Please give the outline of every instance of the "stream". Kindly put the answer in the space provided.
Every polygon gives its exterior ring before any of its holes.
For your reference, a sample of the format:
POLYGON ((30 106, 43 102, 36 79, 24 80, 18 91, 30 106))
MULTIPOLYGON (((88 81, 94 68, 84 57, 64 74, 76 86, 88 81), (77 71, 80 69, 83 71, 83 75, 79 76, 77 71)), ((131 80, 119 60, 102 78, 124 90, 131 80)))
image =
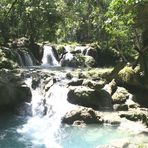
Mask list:
MULTIPOLYGON (((69 111, 78 107, 77 105, 70 104, 67 100, 67 94, 68 90, 66 86, 67 81, 68 81, 65 77, 65 72, 69 71, 70 73, 71 69, 64 69, 60 68, 58 63, 54 57, 50 47, 46 46, 44 55, 42 61, 42 66, 37 68, 44 72, 50 72, 55 73, 55 77, 59 79, 59 81, 49 87, 51 88, 44 94, 43 94, 40 86, 35 89, 33 89, 31 85, 32 81, 32 77, 26 78, 25 82, 30 88, 32 92, 32 101, 29 103, 25 103, 22 108, 19 108, 19 114, 14 115, 10 113, 0 116, 0 148, 100 148, 111 143, 117 143, 113 141, 124 141, 128 142, 131 141, 135 144, 139 142, 141 143, 148 141, 148 137, 145 133, 141 133, 145 128, 142 123, 138 123, 130 121, 123 119, 120 125, 103 124, 101 125, 97 124, 93 124, 82 126, 75 126, 63 124, 61 122, 61 118, 69 111)), ((29 69, 35 69, 34 67, 29 69)))

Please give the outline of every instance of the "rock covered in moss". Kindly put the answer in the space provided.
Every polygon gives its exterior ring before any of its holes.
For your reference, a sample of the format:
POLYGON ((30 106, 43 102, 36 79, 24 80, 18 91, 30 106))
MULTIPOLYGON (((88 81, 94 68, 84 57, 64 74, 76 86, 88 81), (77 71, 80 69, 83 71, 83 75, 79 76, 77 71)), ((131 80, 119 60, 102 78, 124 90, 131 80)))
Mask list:
POLYGON ((85 60, 84 63, 85 61, 85 66, 88 67, 94 67, 98 64, 96 64, 96 60, 91 56, 87 56, 89 55, 85 56, 85 60))
POLYGON ((95 81, 88 79, 84 79, 82 84, 83 86, 87 86, 87 87, 97 90, 101 90, 99 89, 103 88, 104 84, 104 81, 98 80, 100 81, 95 81))
POLYGON ((133 71, 132 67, 125 66, 124 68, 119 71, 118 76, 119 81, 123 82, 124 83, 133 83, 135 74, 134 69, 133 71))
POLYGON ((113 95, 112 96, 112 100, 113 104, 120 104, 125 103, 127 99, 130 99, 128 98, 132 95, 128 92, 129 91, 122 87, 117 87, 117 89, 113 95))

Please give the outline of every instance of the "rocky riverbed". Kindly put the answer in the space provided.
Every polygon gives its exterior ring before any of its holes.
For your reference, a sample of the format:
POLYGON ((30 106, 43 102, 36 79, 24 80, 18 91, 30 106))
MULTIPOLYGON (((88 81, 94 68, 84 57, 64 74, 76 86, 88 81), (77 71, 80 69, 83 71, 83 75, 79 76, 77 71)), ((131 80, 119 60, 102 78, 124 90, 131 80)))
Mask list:
MULTIPOLYGON (((89 124, 94 124, 101 125, 108 124, 113 126, 120 127, 125 119, 128 122, 141 123, 145 128, 145 130, 140 130, 139 134, 147 134, 148 120, 148 101, 147 86, 142 84, 140 80, 141 78, 138 67, 136 67, 133 71, 130 65, 124 65, 120 64, 113 68, 91 68, 95 66, 97 60, 96 51, 86 46, 82 51, 82 47, 70 50, 68 45, 65 49, 61 48, 57 50, 54 48, 49 48, 50 52, 50 56, 43 56, 43 58, 47 58, 49 60, 43 60, 39 59, 35 61, 42 61, 41 66, 36 66, 20 68, 18 62, 14 68, 13 63, 8 61, 10 67, 5 67, 3 61, 1 64, 2 68, 0 71, 0 113, 14 111, 14 113, 20 114, 20 109, 24 116, 31 116, 38 115, 41 117, 47 117, 52 119, 58 112, 58 122, 63 125, 70 125, 78 127, 84 127, 89 124), (94 59, 88 65, 85 58, 76 58, 79 54, 83 54, 83 56, 89 56, 94 59), (56 66, 46 64, 51 64, 57 57, 56 66), (68 54, 71 54, 71 59, 67 59, 68 54), (62 105, 63 101, 66 104, 64 109, 62 105), (64 100, 54 100, 62 98, 64 100), (60 67, 62 66, 71 66, 69 67, 60 67), (35 106, 33 101, 33 100, 35 100, 35 106), (57 58, 61 56, 61 59, 57 58)), ((130 147, 137 144, 129 142, 123 140, 121 143, 123 143, 122 147, 126 146, 130 147)), ((147 143, 143 145, 147 147, 147 143)), ((112 147, 116 147, 112 143, 112 147)))

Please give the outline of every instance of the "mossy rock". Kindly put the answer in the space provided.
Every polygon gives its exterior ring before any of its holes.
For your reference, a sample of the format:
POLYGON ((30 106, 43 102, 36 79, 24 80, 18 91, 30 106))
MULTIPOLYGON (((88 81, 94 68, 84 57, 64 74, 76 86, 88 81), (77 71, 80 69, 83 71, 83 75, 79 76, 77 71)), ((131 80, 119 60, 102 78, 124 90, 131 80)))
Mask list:
POLYGON ((125 88, 121 87, 117 87, 117 88, 116 92, 112 95, 112 100, 113 104, 117 104, 115 103, 120 104, 125 103, 125 102, 129 97, 131 95, 125 88))
POLYGON ((70 59, 66 57, 68 53, 64 55, 65 57, 61 60, 61 64, 64 68, 66 66, 69 67, 85 67, 85 56, 81 54, 73 54, 73 57, 70 59))
POLYGON ((101 81, 96 81, 85 79, 84 80, 82 84, 84 86, 86 86, 93 89, 98 90, 102 89, 104 85, 104 81, 99 80, 101 81))
POLYGON ((119 81, 123 82, 124 83, 133 83, 135 74, 134 69, 133 71, 132 67, 125 66, 122 70, 119 71, 118 76, 119 81))
POLYGON ((96 68, 88 70, 87 75, 92 78, 104 78, 105 79, 109 77, 112 71, 112 67, 108 68, 96 68))
POLYGON ((64 45, 60 45, 56 47, 58 55, 60 56, 64 54, 66 51, 64 45))
POLYGON ((94 58, 90 56, 85 56, 85 66, 88 67, 95 67, 96 66, 96 62, 94 58))
POLYGON ((68 101, 73 104, 77 104, 85 107, 90 107, 97 110, 102 109, 109 108, 107 109, 112 108, 111 102, 111 98, 109 94, 104 90, 98 90, 92 89, 88 87, 84 86, 71 86, 69 91, 68 94, 68 101))

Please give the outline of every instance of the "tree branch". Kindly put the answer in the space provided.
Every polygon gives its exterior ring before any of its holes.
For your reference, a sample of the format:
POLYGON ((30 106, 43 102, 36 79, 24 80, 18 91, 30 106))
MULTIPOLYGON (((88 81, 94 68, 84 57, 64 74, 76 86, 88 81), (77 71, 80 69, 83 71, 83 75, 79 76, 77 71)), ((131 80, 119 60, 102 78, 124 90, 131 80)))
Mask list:
POLYGON ((5 16, 7 17, 10 12, 13 8, 17 2, 19 0, 15 0, 12 4, 10 8, 6 14, 5 16))

